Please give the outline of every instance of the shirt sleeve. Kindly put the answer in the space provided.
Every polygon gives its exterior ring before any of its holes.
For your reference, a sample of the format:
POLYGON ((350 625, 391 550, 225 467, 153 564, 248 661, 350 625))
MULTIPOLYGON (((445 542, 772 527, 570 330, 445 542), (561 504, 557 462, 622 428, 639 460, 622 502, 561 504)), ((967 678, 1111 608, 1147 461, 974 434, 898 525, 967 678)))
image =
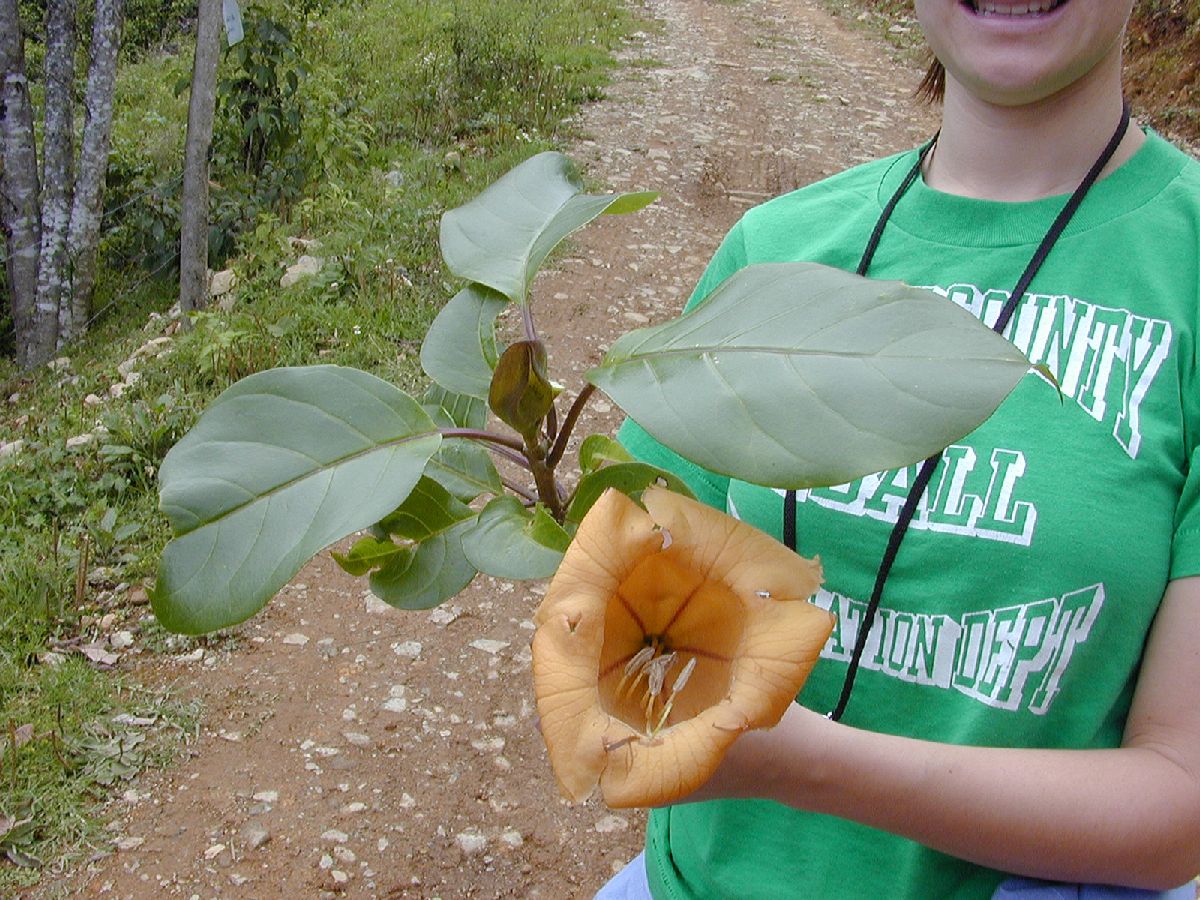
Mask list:
MULTIPOLYGON (((626 419, 617 434, 617 439, 634 457, 675 474, 685 482, 699 500, 722 511, 726 511, 729 478, 704 469, 681 456, 658 441, 632 419, 626 419)), ((726 236, 702 276, 684 308, 684 313, 696 307, 722 282, 748 264, 743 233, 743 225, 740 221, 726 236)))
POLYGON ((1174 536, 1172 545, 1170 579, 1200 575, 1200 446, 1192 452, 1187 475, 1176 512, 1174 536))

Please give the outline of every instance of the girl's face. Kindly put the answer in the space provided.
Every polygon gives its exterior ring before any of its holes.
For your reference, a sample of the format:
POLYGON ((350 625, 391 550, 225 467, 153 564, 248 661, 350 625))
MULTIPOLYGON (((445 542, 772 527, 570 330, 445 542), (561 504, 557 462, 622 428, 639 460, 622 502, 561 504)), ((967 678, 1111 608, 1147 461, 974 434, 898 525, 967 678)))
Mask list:
POLYGON ((1119 71, 1123 30, 1134 0, 915 0, 916 13, 931 47, 946 69, 947 75, 978 99, 1004 106, 1018 106, 1045 99, 1100 70, 1119 71))

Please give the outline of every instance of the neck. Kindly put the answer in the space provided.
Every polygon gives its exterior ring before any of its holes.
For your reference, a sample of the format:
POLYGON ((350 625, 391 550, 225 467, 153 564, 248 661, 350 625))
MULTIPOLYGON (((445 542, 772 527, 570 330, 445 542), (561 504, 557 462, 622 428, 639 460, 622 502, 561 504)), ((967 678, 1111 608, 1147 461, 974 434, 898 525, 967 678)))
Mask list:
MULTIPOLYGON (((974 96, 951 78, 947 77, 942 128, 936 147, 926 163, 925 180, 932 187, 943 192, 980 199, 1027 201, 1071 192, 1079 184, 1109 140, 1120 119, 1122 104, 1119 58, 1109 72, 1098 69, 1058 93, 1026 105, 1008 106, 991 103, 974 96)), ((1132 126, 1100 177, 1109 174, 1134 154, 1146 137, 1140 129, 1132 126)))

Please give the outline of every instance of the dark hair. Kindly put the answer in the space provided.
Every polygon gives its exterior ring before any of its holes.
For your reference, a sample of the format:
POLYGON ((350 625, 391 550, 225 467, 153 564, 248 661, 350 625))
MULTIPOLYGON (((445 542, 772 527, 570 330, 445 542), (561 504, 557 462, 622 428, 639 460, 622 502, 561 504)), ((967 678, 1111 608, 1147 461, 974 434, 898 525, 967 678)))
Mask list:
POLYGON ((930 53, 930 61, 926 71, 921 81, 915 90, 914 95, 919 99, 931 105, 942 102, 944 96, 945 82, 945 70, 941 62, 930 53))

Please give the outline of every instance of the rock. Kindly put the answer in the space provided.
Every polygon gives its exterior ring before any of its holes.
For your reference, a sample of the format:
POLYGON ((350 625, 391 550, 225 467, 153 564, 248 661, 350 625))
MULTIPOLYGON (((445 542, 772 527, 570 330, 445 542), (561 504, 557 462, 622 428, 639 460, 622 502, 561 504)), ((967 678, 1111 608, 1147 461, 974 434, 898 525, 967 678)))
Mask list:
POLYGON ((294 633, 286 635, 282 639, 283 645, 304 646, 309 642, 309 637, 301 633, 294 633))
POLYGON ((71 361, 69 357, 64 356, 55 359, 46 364, 53 372, 62 372, 68 369, 70 366, 71 361))
POLYGON ((393 613, 396 609, 372 594, 367 594, 365 601, 365 613, 377 615, 384 615, 393 613))
POLYGON ((261 802, 270 803, 272 804, 278 802, 278 792, 274 790, 265 790, 257 792, 252 795, 252 799, 261 802))
POLYGON ((108 389, 109 396, 115 399, 120 399, 128 388, 128 386, 123 381, 114 383, 108 389))
POLYGON ((419 657, 422 649, 422 644, 417 641, 405 641, 391 644, 391 648, 396 655, 408 659, 415 659, 419 657))
POLYGON ((230 292, 236 284, 236 273, 231 269, 214 272, 210 272, 208 284, 208 289, 210 297, 219 297, 230 292))
POLYGON ((452 606, 450 607, 439 607, 434 609, 429 616, 429 622, 443 627, 455 621, 462 613, 462 607, 452 606))
POLYGON ((65 445, 67 449, 75 449, 92 443, 96 437, 94 433, 90 432, 70 437, 66 439, 65 445))
POLYGON ((335 884, 342 885, 346 884, 349 880, 349 875, 341 870, 334 869, 330 873, 335 884))
POLYGON ((121 851, 131 851, 141 846, 145 841, 145 837, 129 836, 124 836, 114 840, 114 846, 121 851))
POLYGON ((347 731, 342 733, 343 737, 350 743, 355 746, 362 747, 369 747, 372 742, 372 738, 366 734, 358 732, 347 731))
POLYGON ((83 404, 88 407, 96 407, 103 404, 103 399, 94 393, 90 393, 83 399, 83 404))
POLYGON ((401 713, 406 711, 408 706, 407 700, 403 697, 390 697, 383 705, 383 709, 390 712, 401 713))
POLYGON ((221 843, 210 845, 204 852, 204 858, 210 861, 214 859, 226 850, 226 846, 221 843))
POLYGON ((487 838, 477 831, 473 830, 456 834, 455 841, 464 854, 470 856, 475 855, 486 849, 487 843, 487 838))
POLYGON ((322 841, 329 841, 340 844, 346 842, 349 838, 347 833, 337 829, 329 829, 321 834, 322 841))
POLYGON ((280 280, 280 286, 284 288, 291 287, 305 278, 318 274, 324 266, 324 258, 308 255, 302 255, 295 264, 287 268, 280 280))
POLYGON ((494 655, 498 653, 509 646, 508 642, 496 640, 484 639, 478 639, 469 643, 469 646, 489 654, 494 655))
POLYGON ((500 838, 502 843, 511 848, 516 848, 522 846, 524 842, 524 838, 518 830, 510 828, 501 833, 500 838))
POLYGON ((247 848, 253 850, 258 849, 270 841, 271 835, 268 829, 262 823, 255 821, 245 823, 240 832, 241 839, 247 848))
POLYGON ((26 442, 22 439, 18 439, 10 442, 0 442, 0 458, 14 456, 23 450, 26 442))
POLYGON ((629 825, 628 820, 616 815, 608 815, 599 820, 594 827, 596 831, 603 834, 620 832, 628 829, 629 825))
POLYGON ((134 643, 134 638, 132 632, 125 630, 120 630, 113 634, 109 639, 109 643, 112 648, 116 650, 124 649, 130 646, 134 643))
POLYGON ((368 809, 368 805, 360 801, 356 801, 343 806, 340 811, 340 814, 345 815, 355 815, 365 811, 368 809))

